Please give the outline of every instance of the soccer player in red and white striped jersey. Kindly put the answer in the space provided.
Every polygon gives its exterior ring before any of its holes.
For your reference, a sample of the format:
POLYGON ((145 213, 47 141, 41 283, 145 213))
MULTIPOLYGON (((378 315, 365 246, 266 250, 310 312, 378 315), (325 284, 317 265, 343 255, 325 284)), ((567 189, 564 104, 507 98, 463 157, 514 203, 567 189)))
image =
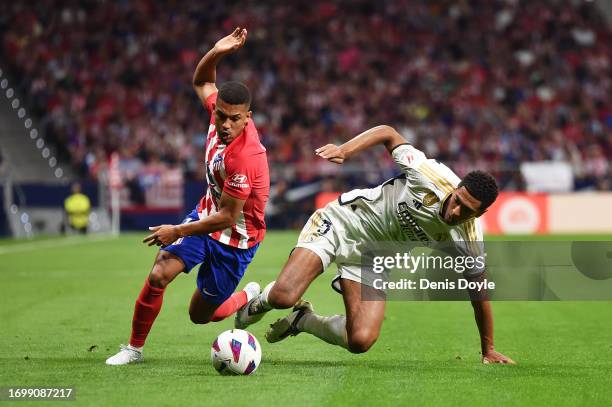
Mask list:
POLYGON ((208 96, 205 102, 206 109, 212 114, 206 145, 206 175, 208 188, 197 209, 200 218, 208 217, 218 212, 223 192, 236 199, 246 201, 235 223, 225 229, 214 231, 210 235, 213 239, 233 247, 247 249, 260 242, 265 234, 264 209, 269 193, 269 184, 268 167, 264 148, 260 143, 258 134, 253 122, 249 120, 241 136, 234 141, 228 129, 217 129, 216 119, 228 117, 232 120, 232 105, 224 100, 219 100, 217 92, 208 96))
POLYGON ((142 361, 142 349, 151 327, 161 308, 165 288, 181 272, 188 273, 195 265, 200 264, 196 289, 192 296, 189 311, 191 321, 200 324, 222 320, 234 313, 261 291, 258 283, 249 283, 243 291, 234 292, 265 234, 264 210, 269 194, 269 174, 265 148, 260 142, 250 111, 251 96, 248 88, 240 82, 226 82, 217 90, 216 83, 216 65, 223 56, 235 51, 244 45, 247 37, 246 29, 236 28, 233 33, 223 38, 200 60, 193 77, 193 86, 199 98, 211 116, 206 143, 206 171, 207 191, 197 206, 180 225, 163 225, 151 227, 151 234, 144 239, 145 244, 161 246, 152 269, 136 302, 129 345, 121 347, 120 352, 105 361, 110 365, 120 365, 142 361))

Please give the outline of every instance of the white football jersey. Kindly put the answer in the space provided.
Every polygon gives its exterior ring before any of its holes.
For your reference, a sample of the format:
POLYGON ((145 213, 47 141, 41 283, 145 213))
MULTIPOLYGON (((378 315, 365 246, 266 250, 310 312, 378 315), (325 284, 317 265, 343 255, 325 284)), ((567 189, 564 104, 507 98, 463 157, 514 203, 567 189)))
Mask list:
POLYGON ((458 186, 460 179, 451 169, 435 160, 427 158, 424 153, 408 144, 402 144, 392 151, 393 160, 401 167, 402 174, 374 188, 353 190, 341 195, 338 200, 339 205, 334 204, 327 208, 326 213, 334 213, 336 219, 343 218, 342 226, 347 236, 356 241, 378 242, 385 241, 418 241, 426 245, 438 242, 452 242, 461 252, 475 256, 481 255, 483 250, 482 245, 483 237, 480 219, 471 219, 459 225, 452 226, 445 223, 440 214, 440 208, 446 197, 458 186))

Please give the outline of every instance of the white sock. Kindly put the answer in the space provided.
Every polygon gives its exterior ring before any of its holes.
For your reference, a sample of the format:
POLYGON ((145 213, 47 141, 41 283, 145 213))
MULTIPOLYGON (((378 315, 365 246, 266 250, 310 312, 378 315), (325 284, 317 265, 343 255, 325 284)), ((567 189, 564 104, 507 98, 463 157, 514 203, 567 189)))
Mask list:
POLYGON ((249 315, 259 314, 267 312, 271 310, 272 306, 268 302, 268 295, 272 288, 273 284, 265 287, 263 291, 254 299, 250 306, 248 311, 249 315))
POLYGON ((327 317, 321 316, 314 313, 306 313, 300 320, 297 325, 297 327, 300 331, 309 333, 319 338, 328 343, 340 346, 348 350, 348 343, 346 329, 346 317, 343 315, 335 315, 327 317))

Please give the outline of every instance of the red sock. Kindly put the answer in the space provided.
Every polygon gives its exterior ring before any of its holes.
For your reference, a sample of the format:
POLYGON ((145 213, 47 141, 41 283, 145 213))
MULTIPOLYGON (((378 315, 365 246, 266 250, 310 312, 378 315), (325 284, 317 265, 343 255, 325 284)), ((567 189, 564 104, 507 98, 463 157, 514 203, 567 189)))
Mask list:
POLYGON ((132 331, 130 341, 130 345, 137 347, 142 347, 155 320, 161 309, 165 288, 158 288, 151 286, 147 277, 144 287, 143 287, 136 301, 135 306, 132 324, 132 331))
POLYGON ((247 303, 247 296, 246 292, 241 290, 235 293, 217 308, 212 316, 211 321, 217 322, 223 320, 233 314, 239 309, 247 303))

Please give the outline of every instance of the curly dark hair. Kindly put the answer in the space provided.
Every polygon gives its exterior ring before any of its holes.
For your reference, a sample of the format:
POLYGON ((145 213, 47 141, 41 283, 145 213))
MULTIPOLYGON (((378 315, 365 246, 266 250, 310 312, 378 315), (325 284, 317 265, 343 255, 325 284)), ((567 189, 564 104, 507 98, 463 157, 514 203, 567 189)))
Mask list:
POLYGON ((225 102, 231 105, 247 105, 247 107, 250 107, 251 99, 251 95, 249 90, 247 86, 240 82, 234 81, 230 81, 224 83, 219 90, 218 97, 225 102))
POLYGON ((497 198, 499 191, 497 184, 493 176, 485 172, 479 170, 468 172, 468 174, 460 181, 459 187, 465 186, 468 192, 482 203, 480 209, 483 210, 489 207, 497 198))

